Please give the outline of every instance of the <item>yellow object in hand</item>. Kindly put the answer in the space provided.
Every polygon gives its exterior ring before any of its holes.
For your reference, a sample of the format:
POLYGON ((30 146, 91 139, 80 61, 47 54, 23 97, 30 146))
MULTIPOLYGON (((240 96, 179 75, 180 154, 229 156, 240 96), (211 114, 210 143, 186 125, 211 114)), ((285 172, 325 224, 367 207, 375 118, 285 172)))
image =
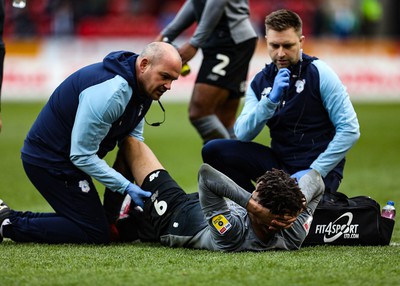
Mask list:
POLYGON ((191 71, 190 67, 186 62, 182 67, 181 71, 181 75, 183 76, 187 76, 191 71))

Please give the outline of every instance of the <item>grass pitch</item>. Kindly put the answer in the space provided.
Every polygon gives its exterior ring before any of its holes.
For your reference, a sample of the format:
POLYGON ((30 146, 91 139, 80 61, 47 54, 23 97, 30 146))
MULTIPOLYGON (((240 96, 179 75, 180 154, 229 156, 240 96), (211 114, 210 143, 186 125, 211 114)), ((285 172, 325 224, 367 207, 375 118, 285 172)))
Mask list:
MULTIPOLYGON (((103 246, 18 244, 6 239, 0 245, 0 285, 228 285, 395 285, 400 284, 400 226, 396 224, 391 245, 383 247, 354 247, 330 246, 306 247, 294 252, 277 251, 261 253, 221 253, 199 250, 165 248, 157 244, 146 244, 134 243, 103 246)), ((400 113, 400 104, 359 104, 354 105, 361 125, 361 138, 349 153, 343 181, 340 190, 349 196, 370 195, 382 205, 391 198, 400 209, 400 135, 399 131, 400 113)), ((44 103, 2 103, 3 130, 0 134, 0 196, 13 208, 20 210, 47 211, 52 210, 26 178, 20 160, 20 149, 26 134, 44 103)), ((197 191, 197 171, 201 161, 201 140, 187 120, 187 104, 165 102, 167 121, 159 127, 146 127, 145 133, 146 141, 164 165, 187 192, 197 191)), ((149 122, 158 121, 163 116, 155 104, 147 118, 149 122)), ((264 131, 256 140, 260 142, 268 142, 268 134, 264 131)), ((116 152, 107 155, 106 159, 111 165, 116 152)), ((98 184, 98 189, 101 194, 104 188, 98 184)))

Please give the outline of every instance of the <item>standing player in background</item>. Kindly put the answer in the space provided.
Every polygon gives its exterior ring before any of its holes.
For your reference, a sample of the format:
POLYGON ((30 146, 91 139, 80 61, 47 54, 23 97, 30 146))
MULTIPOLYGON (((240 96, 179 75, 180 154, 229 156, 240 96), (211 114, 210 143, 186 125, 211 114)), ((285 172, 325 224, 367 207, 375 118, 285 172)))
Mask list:
POLYGON ((360 134, 357 116, 345 87, 336 74, 327 64, 320 60, 302 53, 302 48, 305 38, 302 34, 302 20, 296 13, 288 10, 278 10, 267 16, 265 20, 267 48, 272 63, 268 65, 253 78, 246 93, 246 100, 242 111, 235 124, 235 133, 239 140, 214 140, 203 147, 202 153, 204 162, 209 164, 228 176, 242 187, 250 192, 254 189, 252 182, 266 171, 273 168, 282 169, 300 181, 301 177, 313 170, 317 171, 323 178, 325 185, 325 192, 336 192, 342 180, 346 154, 359 138, 360 134), (267 124, 270 132, 271 148, 252 141, 267 124))
POLYGON ((192 124, 196 129, 205 143, 215 138, 234 138, 233 128, 240 99, 244 95, 249 64, 257 43, 257 35, 251 24, 249 16, 249 5, 248 0, 187 0, 174 19, 159 35, 156 40, 172 41, 195 22, 197 22, 197 27, 191 38, 178 49, 184 64, 191 60, 200 48, 203 53, 203 60, 196 80, 189 107, 189 117, 192 124))
POLYGON ((3 39, 4 26, 5 18, 5 13, 4 0, 0 0, 0 131, 1 133, 2 126, 1 107, 1 94, 3 78, 4 63, 5 53, 5 45, 3 39))
MULTIPOLYGON (((5 5, 4 0, 0 0, 0 133, 2 129, 1 104, 1 98, 2 88, 3 78, 4 66, 5 50, 5 46, 3 38, 4 31, 5 15, 5 5)), ((26 1, 20 1, 22 0, 18 1, 14 1, 12 6, 19 8, 24 8, 26 4, 26 1)))

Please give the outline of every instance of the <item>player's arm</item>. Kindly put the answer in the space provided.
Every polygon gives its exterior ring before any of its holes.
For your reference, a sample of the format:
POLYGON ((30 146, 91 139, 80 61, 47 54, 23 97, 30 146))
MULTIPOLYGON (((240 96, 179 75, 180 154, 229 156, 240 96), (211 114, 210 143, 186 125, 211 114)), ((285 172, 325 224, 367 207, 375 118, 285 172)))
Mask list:
POLYGON ((192 25, 196 20, 193 6, 192 1, 186 1, 178 12, 174 19, 162 30, 160 34, 157 38, 157 40, 161 41, 163 37, 167 37, 169 42, 173 42, 181 33, 192 25))
POLYGON ((323 194, 325 187, 323 180, 321 176, 317 171, 312 169, 309 172, 302 176, 298 183, 299 186, 306 200, 306 206, 309 210, 311 214, 314 212, 323 194))
POLYGON ((219 0, 217 1, 206 1, 206 3, 200 20, 193 35, 189 41, 190 45, 191 45, 197 48, 201 48, 209 38, 220 21, 225 11, 225 7, 230 0, 219 0))
POLYGON ((204 213, 214 212, 215 210, 219 210, 226 207, 225 197, 232 200, 241 206, 245 208, 251 198, 251 194, 241 188, 236 184, 229 178, 209 165, 205 163, 201 165, 199 172, 199 178, 198 178, 200 202, 202 206, 204 213))
POLYGON ((318 158, 312 163, 310 167, 316 170, 324 177, 343 159, 348 151, 356 142, 360 136, 360 131, 357 116, 345 87, 340 80, 334 71, 324 63, 320 61, 313 61, 320 73, 320 90, 323 104, 329 115, 331 121, 336 129, 336 133, 333 139, 329 144, 326 150, 318 156, 318 158))
MULTIPOLYGON (((217 1, 207 1, 203 10, 202 15, 199 21, 198 21, 196 29, 193 35, 188 42, 184 43, 179 49, 179 52, 181 56, 183 63, 186 63, 192 59, 196 54, 199 48, 203 47, 214 31, 222 16, 224 12, 225 6, 229 0, 221 0, 217 1)), ((189 2, 191 3, 193 1, 187 1, 186 4, 189 2)), ((194 14, 194 8, 193 10, 193 16, 194 14)), ((191 7, 193 8, 193 4, 191 7)))
POLYGON ((289 227, 295 219, 293 217, 285 216, 279 216, 275 215, 255 201, 251 194, 239 186, 228 177, 207 164, 202 164, 202 165, 199 171, 199 195, 202 208, 205 215, 208 219, 212 217, 218 212, 229 211, 225 198, 228 198, 245 208, 247 211, 252 213, 267 225, 272 227, 274 229, 289 227))

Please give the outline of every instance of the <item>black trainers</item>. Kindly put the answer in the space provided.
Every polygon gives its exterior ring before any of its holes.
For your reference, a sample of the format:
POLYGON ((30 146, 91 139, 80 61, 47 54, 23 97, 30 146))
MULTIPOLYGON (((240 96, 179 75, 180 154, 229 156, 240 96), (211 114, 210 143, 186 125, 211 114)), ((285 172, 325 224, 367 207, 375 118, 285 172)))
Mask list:
MULTIPOLYGON (((10 216, 11 210, 8 206, 9 205, 5 204, 0 198, 0 227, 1 225, 5 219, 6 219, 10 216)), ((3 237, 0 232, 0 243, 2 242, 3 238, 3 237)))

